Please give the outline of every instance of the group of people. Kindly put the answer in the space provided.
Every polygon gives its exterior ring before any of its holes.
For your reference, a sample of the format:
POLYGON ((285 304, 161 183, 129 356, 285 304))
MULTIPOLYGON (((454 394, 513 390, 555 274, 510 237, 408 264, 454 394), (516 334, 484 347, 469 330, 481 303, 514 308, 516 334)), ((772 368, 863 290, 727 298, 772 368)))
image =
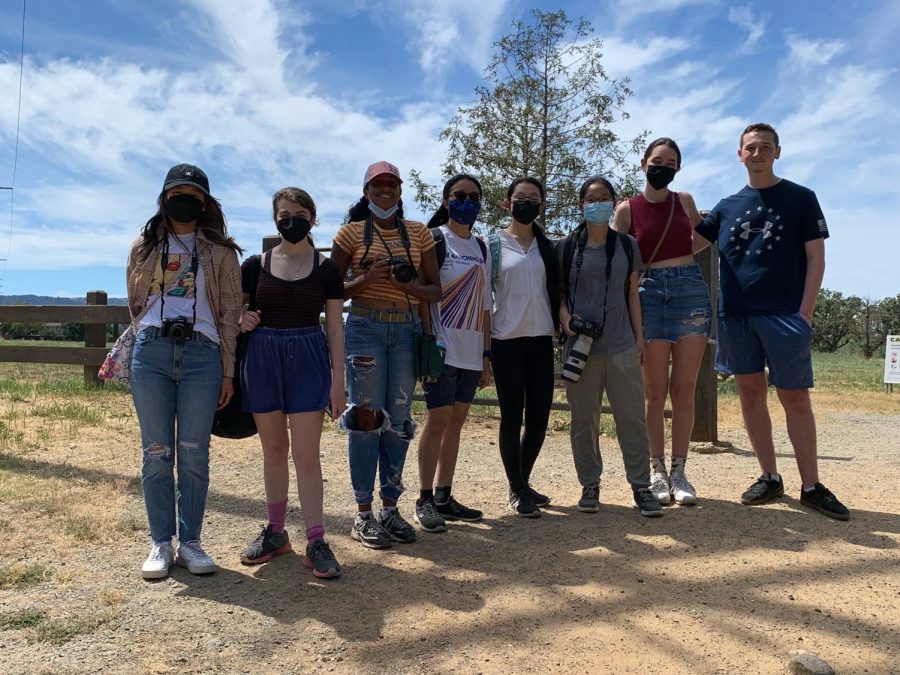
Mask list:
POLYGON ((582 222, 556 243, 536 224, 546 204, 545 185, 531 176, 512 180, 503 203, 510 222, 483 239, 473 234, 483 199, 478 177, 459 173, 444 184, 441 205, 427 225, 403 218, 401 171, 385 160, 367 167, 359 201, 352 206, 327 258, 316 251, 311 235, 317 208, 308 192, 291 186, 274 193, 271 214, 282 241, 268 252, 238 262, 239 247, 227 231, 223 213, 202 170, 186 163, 169 170, 154 213, 131 248, 127 270, 129 306, 138 328, 132 363, 132 390, 143 446, 142 486, 153 545, 141 571, 145 578, 164 578, 174 563, 200 575, 217 568, 199 542, 209 482, 209 442, 214 413, 229 402, 240 377, 243 411, 253 414, 262 448, 267 524, 241 554, 243 564, 259 564, 293 549, 285 525, 290 488, 288 458, 293 457, 306 534, 305 563, 318 578, 338 577, 342 570, 325 538, 320 440, 325 413, 348 434, 349 475, 357 510, 349 535, 365 547, 380 549, 416 540, 416 529, 398 510, 408 449, 417 429, 410 413, 422 336, 432 336, 444 355, 443 370, 423 383, 427 412, 418 447, 420 491, 411 518, 424 532, 442 532, 450 521, 479 522, 483 512, 459 502, 453 483, 461 432, 476 391, 493 380, 500 404, 499 447, 513 511, 526 518, 537 518, 552 499, 532 486, 532 473, 546 434, 555 383, 555 339, 563 346, 565 392, 571 408, 571 448, 582 491, 578 511, 598 512, 603 465, 600 447, 601 400, 607 393, 634 505, 644 517, 662 516, 665 504, 694 505, 699 497, 686 472, 697 376, 713 320, 708 288, 692 255, 714 243, 721 253, 717 367, 735 376, 746 428, 763 473, 741 496, 742 504, 757 505, 784 496, 783 481, 777 469, 766 397, 772 383, 785 412, 802 482, 800 502, 832 518, 847 520, 850 512, 818 481, 815 420, 810 403, 812 312, 824 271, 825 220, 813 191, 776 176, 773 166, 781 151, 776 130, 767 124, 751 124, 740 136, 738 156, 748 172, 748 184, 702 217, 689 193, 669 190, 683 160, 677 144, 667 137, 650 142, 640 163, 647 179, 642 193, 619 202, 614 185, 603 176, 588 176, 577 195, 582 222), (671 462, 666 463, 664 408, 671 399, 671 462), (235 355, 240 332, 243 354, 238 371, 235 355))

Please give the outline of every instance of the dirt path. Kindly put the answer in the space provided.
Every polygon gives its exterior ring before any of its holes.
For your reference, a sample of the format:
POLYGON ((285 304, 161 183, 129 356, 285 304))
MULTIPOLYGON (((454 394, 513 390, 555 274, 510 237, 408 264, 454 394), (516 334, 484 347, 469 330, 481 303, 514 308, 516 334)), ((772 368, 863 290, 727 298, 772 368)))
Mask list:
MULTIPOLYGON (((265 518, 258 441, 215 442, 211 493, 203 540, 223 569, 203 579, 178 568, 165 582, 142 582, 138 568, 148 548, 139 491, 136 430, 132 420, 82 432, 77 438, 17 457, 0 451, 0 468, 48 493, 41 500, 0 487, 1 564, 39 565, 48 570, 46 581, 0 591, 0 616, 39 610, 52 619, 94 622, 94 628, 63 642, 31 629, 0 630, 0 672, 545 672, 781 672, 793 649, 817 653, 842 673, 900 673, 900 503, 894 496, 892 471, 900 454, 900 416, 820 412, 822 478, 853 511, 854 519, 842 524, 808 512, 798 504, 798 477, 783 427, 775 431, 789 496, 775 505, 742 508, 736 498, 759 472, 745 435, 740 429, 719 432, 736 447, 724 453, 692 453, 688 471, 703 500, 694 508, 669 508, 662 519, 642 519, 633 509, 615 441, 604 438, 606 468, 599 514, 580 514, 573 508, 579 494, 565 432, 551 433, 535 472, 535 485, 555 502, 538 521, 518 518, 507 509, 494 420, 472 420, 465 430, 456 489, 462 501, 485 509, 485 523, 453 526, 446 534, 419 533, 419 542, 382 552, 364 549, 347 537, 353 509, 347 475, 345 438, 329 431, 325 437, 326 521, 332 546, 346 573, 339 581, 316 581, 293 554, 256 568, 241 567, 237 556, 265 518), (79 512, 72 500, 104 510, 109 531, 80 536, 69 525, 79 512)), ((300 549, 302 522, 294 496, 287 526, 300 549)), ((410 488, 417 486, 414 449, 405 475, 410 488)), ((400 505, 409 513, 412 490, 400 505)))

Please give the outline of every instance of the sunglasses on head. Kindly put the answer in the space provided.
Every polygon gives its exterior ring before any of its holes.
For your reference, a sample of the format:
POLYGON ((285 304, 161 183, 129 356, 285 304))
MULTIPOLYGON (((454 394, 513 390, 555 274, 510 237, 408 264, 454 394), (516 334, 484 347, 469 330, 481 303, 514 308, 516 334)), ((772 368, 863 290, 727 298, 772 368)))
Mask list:
POLYGON ((461 202, 465 201, 467 199, 474 202, 479 202, 482 196, 477 192, 467 193, 461 190, 451 192, 450 196, 455 200, 461 202))

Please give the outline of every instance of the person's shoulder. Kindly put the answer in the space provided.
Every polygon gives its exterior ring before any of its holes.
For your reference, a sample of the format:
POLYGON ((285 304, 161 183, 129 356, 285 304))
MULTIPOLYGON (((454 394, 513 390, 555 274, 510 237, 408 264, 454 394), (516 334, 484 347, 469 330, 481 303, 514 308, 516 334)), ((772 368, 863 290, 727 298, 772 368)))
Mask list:
POLYGON ((787 179, 781 179, 777 185, 783 190, 781 191, 790 192, 796 195, 812 196, 815 194, 812 189, 794 182, 787 179))
POLYGON ((415 233, 420 235, 426 235, 431 236, 431 230, 423 223, 419 221, 403 219, 404 224, 406 225, 407 231, 411 234, 415 233))
POLYGON ((323 254, 317 252, 317 254, 320 258, 320 268, 323 272, 330 273, 334 272, 340 275, 340 269, 336 263, 329 257, 323 254))

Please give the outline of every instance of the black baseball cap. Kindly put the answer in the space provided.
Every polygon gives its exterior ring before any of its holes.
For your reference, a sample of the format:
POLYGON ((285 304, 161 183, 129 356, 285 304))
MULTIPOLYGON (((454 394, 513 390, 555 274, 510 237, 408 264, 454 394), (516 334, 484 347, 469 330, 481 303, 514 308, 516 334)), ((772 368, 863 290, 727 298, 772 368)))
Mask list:
POLYGON ((179 185, 191 185, 203 191, 206 195, 210 195, 209 188, 209 181, 207 176, 199 167, 189 164, 180 164, 172 167, 168 172, 162 189, 166 190, 179 185))

